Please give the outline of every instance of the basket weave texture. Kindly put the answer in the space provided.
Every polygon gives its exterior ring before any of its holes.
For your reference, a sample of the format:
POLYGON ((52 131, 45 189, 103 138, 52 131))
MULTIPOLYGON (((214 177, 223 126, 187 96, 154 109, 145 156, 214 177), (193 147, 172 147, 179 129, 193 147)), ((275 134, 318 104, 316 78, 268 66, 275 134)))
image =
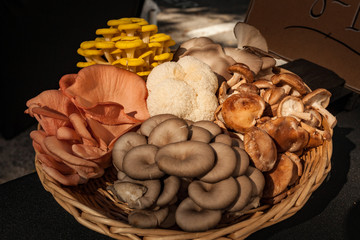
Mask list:
POLYGON ((221 224, 218 228, 203 232, 186 232, 176 229, 145 229, 135 228, 129 225, 126 218, 131 210, 127 205, 116 202, 113 197, 106 189, 107 186, 112 184, 117 179, 115 168, 109 168, 101 178, 91 179, 88 183, 74 187, 68 187, 62 186, 44 172, 36 156, 35 157, 35 164, 37 173, 44 188, 51 193, 55 200, 81 224, 88 228, 100 233, 116 239, 132 240, 137 239, 215 239, 219 238, 226 239, 244 239, 253 233, 257 231, 282 221, 292 216, 302 208, 308 200, 313 192, 318 188, 325 179, 331 169, 332 144, 332 140, 324 142, 321 146, 306 151, 301 157, 304 162, 304 171, 297 185, 290 189, 287 197, 280 202, 274 205, 262 205, 255 209, 250 210, 240 217, 228 223, 221 224))

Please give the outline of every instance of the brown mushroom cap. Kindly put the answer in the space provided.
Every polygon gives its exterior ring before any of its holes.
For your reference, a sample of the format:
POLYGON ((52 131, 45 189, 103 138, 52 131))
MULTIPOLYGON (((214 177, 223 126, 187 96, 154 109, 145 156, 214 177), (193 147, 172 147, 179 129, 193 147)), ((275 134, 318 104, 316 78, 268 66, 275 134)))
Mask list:
POLYGON ((244 138, 244 143, 246 152, 248 153, 252 161, 256 168, 263 172, 271 170, 274 166, 276 162, 277 158, 277 151, 276 146, 274 142, 267 132, 256 127, 254 127, 245 133, 244 138))
POLYGON ((310 106, 316 110, 326 119, 328 123, 330 128, 334 128, 337 122, 336 118, 328 111, 325 109, 328 105, 330 100, 331 94, 328 90, 322 88, 318 88, 304 96, 302 100, 303 100, 304 105, 309 106, 310 106))
POLYGON ((181 177, 189 177, 189 178, 201 176, 208 172, 214 165, 215 161, 215 154, 212 148, 209 144, 197 141, 185 141, 183 142, 174 143, 166 145, 159 149, 159 150, 155 157, 159 169, 170 175, 181 177))
POLYGON ((159 179, 165 175, 158 167, 155 161, 155 156, 158 151, 158 147, 150 144, 144 144, 146 145, 141 145, 133 148, 129 151, 127 153, 124 158, 122 167, 124 172, 130 177, 134 179, 141 180, 159 179))
POLYGON ((160 114, 149 118, 141 124, 140 131, 141 134, 146 136, 148 137, 153 129, 158 125, 164 121, 171 118, 177 118, 177 116, 170 114, 160 114))
POLYGON ((223 119, 227 127, 236 131, 242 133, 256 124, 256 119, 260 118, 265 108, 265 103, 263 99, 258 95, 254 94, 246 93, 248 94, 235 94, 231 96, 225 100, 222 106, 221 113, 223 119))
POLYGON ((291 116, 300 121, 304 119, 305 120, 311 120, 311 115, 310 113, 306 113, 304 112, 305 108, 303 103, 301 99, 297 97, 291 96, 286 96, 281 100, 277 109, 277 116, 281 117, 282 116, 291 116))
POLYGON ((303 121, 304 123, 313 127, 320 127, 322 122, 322 117, 319 112, 314 109, 311 107, 306 107, 304 111, 307 113, 310 113, 311 119, 309 120, 305 120, 303 121))
POLYGON ((279 117, 269 120, 262 124, 258 126, 269 134, 276 144, 279 152, 287 152, 285 151, 294 152, 298 151, 304 148, 308 142, 309 138, 308 132, 303 129, 295 118, 286 116, 288 117, 279 117))
POLYGON ((124 157, 128 151, 134 147, 145 144, 147 144, 147 140, 145 136, 142 135, 135 132, 129 132, 119 137, 119 138, 115 143, 113 148, 112 153, 113 164, 116 169, 122 171, 122 166, 124 157))
POLYGON ((191 125, 201 127, 209 131, 212 135, 212 137, 214 137, 221 133, 222 133, 222 131, 220 127, 216 124, 214 122, 205 120, 203 120, 195 122, 191 125))
POLYGON ((283 85, 287 85, 295 89, 302 95, 304 95, 308 93, 309 91, 300 77, 292 73, 279 73, 281 74, 276 74, 271 77, 271 80, 273 84, 283 86, 283 85))
POLYGON ((169 204, 176 196, 176 195, 180 189, 181 181, 178 177, 174 176, 168 176, 168 177, 164 179, 164 186, 162 191, 160 195, 157 200, 156 204, 159 206, 165 206, 169 204))
POLYGON ((149 136, 148 139, 148 144, 152 144, 156 146, 161 147, 167 144, 184 141, 188 140, 189 132, 188 126, 185 120, 178 118, 171 118, 162 122, 158 125, 151 131, 149 136))
POLYGON ((242 175, 246 173, 247 169, 249 166, 250 161, 249 156, 244 149, 243 149, 239 147, 233 147, 234 150, 237 158, 237 162, 233 172, 232 175, 233 177, 237 177, 242 175))
POLYGON ((231 87, 232 87, 243 79, 248 83, 252 83, 254 80, 255 75, 250 69, 248 66, 242 63, 236 63, 228 67, 228 71, 234 75, 229 79, 228 78, 227 84, 231 87))
POLYGON ((228 209, 226 209, 230 212, 239 211, 243 209, 249 202, 252 196, 253 188, 253 184, 249 178, 245 175, 243 175, 236 178, 237 183, 238 181, 240 192, 239 190, 239 195, 237 198, 236 202, 228 209))
POLYGON ((237 162, 237 158, 234 150, 228 145, 223 143, 215 142, 216 143, 211 143, 210 146, 214 149, 216 157, 215 164, 213 168, 203 176, 199 179, 202 181, 210 183, 214 183, 229 178, 232 174, 236 166, 237 162))
POLYGON ((213 136, 212 135, 209 131, 204 128, 193 125, 191 125, 189 129, 189 136, 190 134, 189 140, 194 141, 200 141, 205 143, 209 143, 211 140, 213 136))
POLYGON ((250 83, 242 83, 237 87, 236 87, 235 91, 239 92, 240 94, 245 93, 250 93, 254 94, 259 95, 260 91, 259 90, 254 84, 250 83))
POLYGON ((165 208, 161 208, 157 210, 135 210, 131 212, 128 216, 128 220, 129 224, 135 227, 142 228, 154 228, 160 225, 166 218, 168 216, 169 210, 166 206, 165 208))
POLYGON ((294 177, 298 176, 297 168, 293 161, 285 154, 280 154, 277 163, 274 168, 274 169, 268 172, 264 173, 265 181, 265 187, 263 193, 263 198, 271 198, 276 196, 285 191, 292 181, 294 177))
POLYGON ((269 105, 273 105, 279 103, 283 98, 287 96, 284 89, 279 87, 272 87, 274 88, 269 88, 265 90, 262 96, 265 102, 269 103, 269 105))
POLYGON ((176 222, 179 227, 185 231, 192 232, 205 231, 214 227, 220 222, 222 215, 221 210, 212 210, 204 209, 198 206, 194 201, 189 198, 185 198, 179 205, 176 211, 175 218, 176 216, 176 222))
POLYGON ((203 208, 208 209, 216 210, 217 209, 224 209, 232 204, 235 200, 238 195, 239 190, 238 185, 235 179, 231 177, 227 178, 227 179, 220 181, 216 183, 208 183, 201 181, 196 180, 196 181, 191 182, 188 188, 188 193, 190 198, 198 205, 203 208))

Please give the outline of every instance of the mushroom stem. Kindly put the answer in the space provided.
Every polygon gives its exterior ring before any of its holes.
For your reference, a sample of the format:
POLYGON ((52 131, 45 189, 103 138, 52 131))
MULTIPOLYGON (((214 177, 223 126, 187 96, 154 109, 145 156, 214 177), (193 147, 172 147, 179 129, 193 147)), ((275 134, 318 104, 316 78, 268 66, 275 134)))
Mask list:
POLYGON ((327 121, 330 128, 334 128, 337 123, 337 119, 327 110, 320 104, 319 103, 315 103, 311 106, 320 113, 327 121))

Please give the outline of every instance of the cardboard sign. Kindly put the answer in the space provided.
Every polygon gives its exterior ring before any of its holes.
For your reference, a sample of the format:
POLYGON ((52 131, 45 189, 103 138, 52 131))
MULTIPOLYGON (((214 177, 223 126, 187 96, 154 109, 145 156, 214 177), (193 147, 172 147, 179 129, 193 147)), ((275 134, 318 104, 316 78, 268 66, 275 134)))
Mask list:
POLYGON ((360 92, 360 0, 304 0, 300 1, 294 0, 269 0, 265 1, 257 0, 252 0, 247 15, 245 22, 258 28, 267 40, 270 51, 286 59, 291 60, 302 58, 327 68, 335 72, 346 81, 346 86, 351 89, 360 92))

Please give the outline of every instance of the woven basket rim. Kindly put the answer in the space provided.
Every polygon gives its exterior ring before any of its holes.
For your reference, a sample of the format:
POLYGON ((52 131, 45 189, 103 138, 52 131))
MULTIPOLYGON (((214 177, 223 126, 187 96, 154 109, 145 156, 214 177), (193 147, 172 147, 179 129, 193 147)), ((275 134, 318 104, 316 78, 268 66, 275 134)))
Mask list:
MULTIPOLYGON (((42 184, 46 191, 50 192, 59 205, 74 217, 79 223, 92 230, 116 239, 190 239, 194 238, 201 239, 215 239, 220 237, 224 237, 232 239, 243 239, 255 232, 262 229, 282 221, 292 216, 300 210, 308 200, 313 192, 319 187, 326 178, 331 169, 332 143, 332 139, 326 141, 320 146, 309 150, 301 157, 305 160, 304 171, 297 185, 291 189, 288 196, 278 203, 271 206, 263 205, 257 208, 250 210, 245 220, 241 221, 204 232, 186 232, 181 230, 153 229, 141 229, 130 226, 125 219, 109 217, 106 211, 102 210, 103 206, 97 205, 110 197, 105 195, 103 199, 86 199, 90 194, 82 195, 77 191, 85 186, 84 190, 89 191, 86 187, 89 183, 76 187, 70 187, 62 186, 44 172, 37 158, 37 153, 35 156, 35 164, 37 173, 42 184)), ((90 191, 100 191, 107 183, 107 173, 99 179, 94 179, 90 191)), ((122 206, 125 216, 127 206, 122 206)), ((107 211, 114 211, 113 208, 107 211)), ((109 207, 105 205, 105 209, 109 207)))

